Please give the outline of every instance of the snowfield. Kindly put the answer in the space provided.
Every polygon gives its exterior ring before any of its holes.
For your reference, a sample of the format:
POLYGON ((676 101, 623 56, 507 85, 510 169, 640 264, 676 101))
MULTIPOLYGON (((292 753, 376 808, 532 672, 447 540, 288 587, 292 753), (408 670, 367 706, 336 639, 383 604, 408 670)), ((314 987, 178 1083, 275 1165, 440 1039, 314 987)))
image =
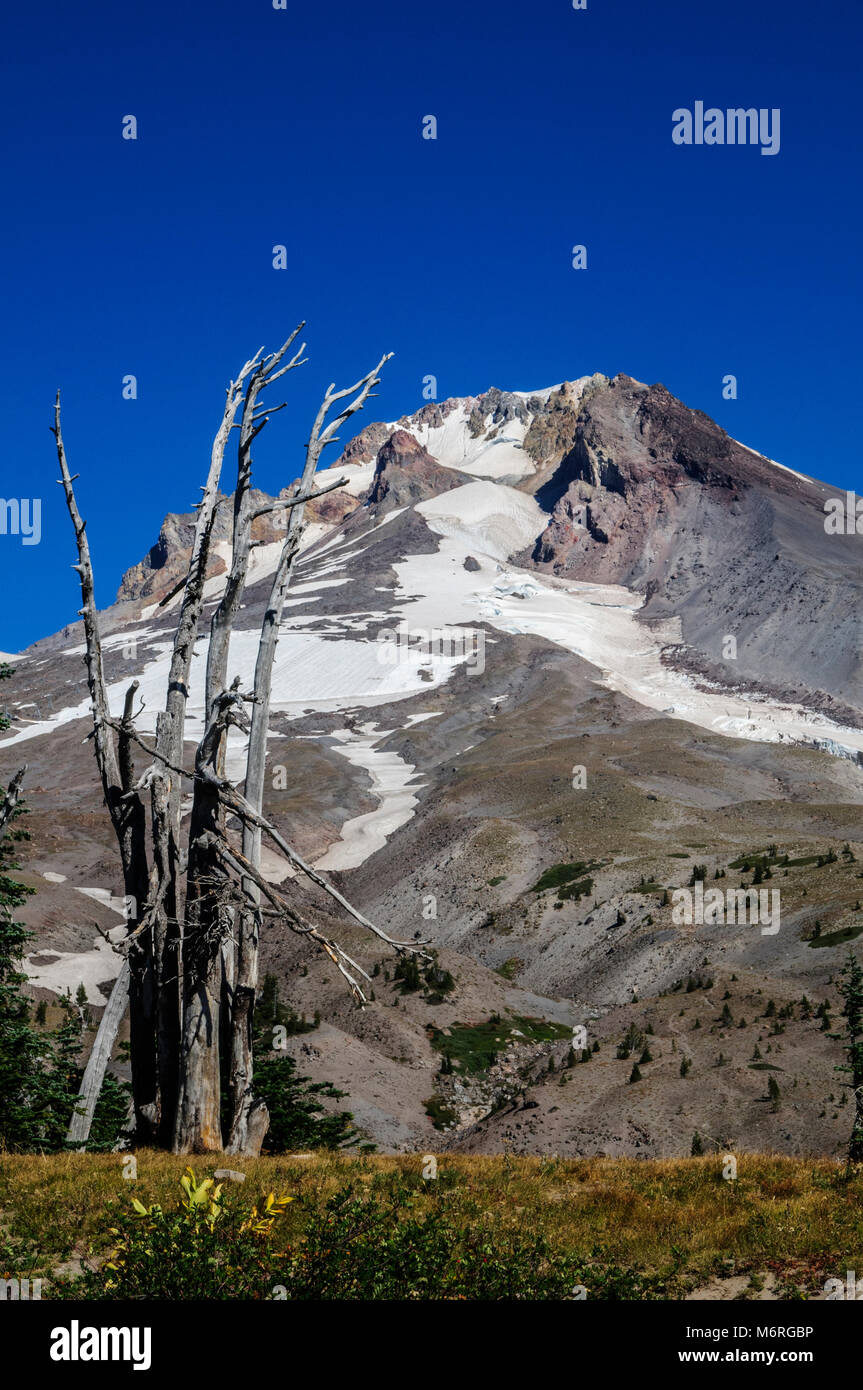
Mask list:
POLYGON ((532 543, 544 528, 548 519, 534 498, 507 486, 484 480, 477 480, 432 499, 417 504, 415 509, 439 535, 458 541, 462 547, 464 557, 475 549, 481 554, 504 563, 514 554, 532 543))
MULTIPOLYGON (((493 432, 493 437, 483 434, 475 437, 471 433, 469 425, 472 402, 460 402, 446 418, 442 426, 431 427, 427 424, 418 424, 412 416, 397 426, 408 430, 437 461, 449 468, 483 478, 517 480, 531 475, 536 467, 523 448, 523 441, 529 425, 519 420, 508 421, 493 432)), ((486 423, 487 430, 491 423, 489 416, 486 423)))

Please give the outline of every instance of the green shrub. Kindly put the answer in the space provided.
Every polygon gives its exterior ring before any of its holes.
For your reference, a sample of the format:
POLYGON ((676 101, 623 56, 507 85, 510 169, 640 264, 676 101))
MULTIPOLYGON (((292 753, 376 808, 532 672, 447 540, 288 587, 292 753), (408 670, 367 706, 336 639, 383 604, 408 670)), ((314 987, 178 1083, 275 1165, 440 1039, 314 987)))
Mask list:
MULTIPOLYGON (((445 1103, 436 1093, 424 1102, 424 1110, 437 1130, 444 1130, 455 1124, 459 1118, 456 1111, 445 1103)), ((440 1071, 444 1072, 444 1064, 450 1059, 444 1058, 440 1071)), ((452 1070, 451 1060, 448 1069, 452 1070)))
POLYGON ((532 891, 536 893, 542 892, 550 888, 560 888, 577 880, 583 878, 585 874, 602 866, 592 862, 579 861, 559 864, 547 869, 533 886, 532 891))
POLYGON ((211 1177, 198 1183, 191 1168, 181 1181, 183 1194, 175 1211, 165 1212, 157 1203, 148 1208, 133 1198, 133 1212, 121 1212, 111 1232, 117 1241, 107 1261, 62 1285, 53 1295, 63 1298, 100 1300, 179 1299, 229 1300, 266 1297, 272 1276, 274 1227, 292 1197, 269 1194, 261 1210, 244 1204, 241 1199, 228 1199, 211 1177))
POLYGON ((589 1260, 552 1248, 543 1236, 493 1220, 468 1222, 450 1202, 446 1183, 435 1191, 431 1209, 419 1210, 416 1189, 404 1179, 384 1196, 349 1184, 320 1208, 312 1197, 286 1212, 291 1198, 269 1196, 259 1211, 233 1194, 227 1199, 209 1178, 199 1185, 188 1169, 180 1205, 171 1213, 135 1202, 135 1212, 121 1214, 113 1231, 117 1243, 108 1261, 54 1290, 54 1297, 97 1300, 286 1299, 291 1301, 376 1300, 570 1300, 580 1284, 592 1298, 609 1301, 661 1298, 664 1285, 660 1275, 644 1276, 595 1259, 589 1260))
POLYGON ((566 1025, 527 1016, 513 1015, 505 1020, 494 1013, 487 1022, 476 1024, 453 1023, 447 1033, 432 1025, 429 1029, 429 1036, 433 1048, 456 1063, 462 1072, 479 1072, 487 1070, 494 1065, 499 1054, 512 1039, 526 1043, 553 1041, 570 1037, 571 1029, 566 1025))
POLYGON ((509 957, 497 968, 497 972, 500 976, 508 981, 513 981, 524 964, 523 959, 516 957, 509 957))
POLYGON ((593 890, 593 879, 589 876, 561 887, 558 892, 558 899, 561 903, 566 900, 578 901, 583 897, 590 896, 593 890))

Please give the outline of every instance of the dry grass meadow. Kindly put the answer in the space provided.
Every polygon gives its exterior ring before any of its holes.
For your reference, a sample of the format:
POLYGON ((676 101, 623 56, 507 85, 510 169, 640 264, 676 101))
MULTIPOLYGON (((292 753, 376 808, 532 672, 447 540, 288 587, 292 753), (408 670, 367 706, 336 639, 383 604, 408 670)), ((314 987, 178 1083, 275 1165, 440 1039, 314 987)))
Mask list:
MULTIPOLYGON (((294 1197, 286 1216, 292 1239, 301 1240, 304 1219, 344 1187, 385 1198, 395 1190, 411 1192, 414 1215, 443 1202, 451 1218, 465 1226, 541 1232, 551 1248, 656 1278, 661 1298, 807 1298, 823 1296, 824 1279, 863 1267, 863 1175, 831 1161, 744 1154, 737 1157, 737 1178, 723 1178, 723 1156, 661 1161, 594 1159, 581 1160, 445 1155, 437 1159, 437 1177, 424 1177, 425 1156, 390 1157, 316 1153, 239 1162, 225 1158, 192 1160, 196 1178, 210 1175, 221 1166, 239 1167, 246 1175, 242 1199, 253 1201, 271 1190, 294 1197)), ((28 1273, 55 1277, 99 1261, 111 1245, 110 1227, 118 1210, 129 1209, 133 1196, 145 1204, 173 1205, 187 1160, 159 1152, 138 1152, 136 1179, 123 1179, 125 1155, 0 1155, 0 1254, 7 1264, 27 1243, 33 1252, 28 1273)))

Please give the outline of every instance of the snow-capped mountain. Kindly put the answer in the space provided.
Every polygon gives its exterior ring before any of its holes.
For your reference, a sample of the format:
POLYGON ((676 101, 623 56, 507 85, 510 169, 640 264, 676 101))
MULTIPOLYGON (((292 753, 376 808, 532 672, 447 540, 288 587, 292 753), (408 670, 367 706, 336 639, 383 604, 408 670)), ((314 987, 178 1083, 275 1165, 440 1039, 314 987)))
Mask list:
MULTIPOLYGON (((863 839, 863 694, 860 687, 863 584, 858 537, 827 534, 823 505, 837 490, 771 462, 659 387, 596 374, 534 392, 499 391, 427 405, 412 415, 364 428, 319 480, 347 484, 308 506, 304 543, 282 626, 273 682, 268 812, 322 869, 347 876, 352 896, 387 925, 428 935, 448 958, 458 992, 436 1008, 441 1026, 508 1008, 569 1024, 600 1016, 618 1024, 636 994, 657 997, 705 956, 705 941, 673 931, 660 904, 635 912, 633 883, 674 883, 690 843, 717 870, 754 845, 783 838, 806 854, 826 838, 863 839), (572 860, 593 866, 590 895, 552 904, 532 890, 545 868, 572 860)), ((55 992, 84 978, 90 992, 111 979, 112 953, 87 921, 113 927, 111 892, 119 891, 90 755, 81 627, 77 623, 23 652, 5 694, 15 724, 0 740, 0 782, 26 759, 39 891, 28 910, 41 938, 30 964, 37 988, 55 992)), ((300 1007, 324 1012, 323 1031, 307 1036, 308 1064, 349 1088, 357 1119, 385 1146, 415 1144, 430 1128, 422 1106, 435 1084, 423 1013, 412 996, 356 1018, 316 967, 298 981, 296 941, 271 937, 265 948, 300 1007)), ((152 733, 167 678, 177 585, 188 560, 192 517, 169 514, 149 555, 129 570, 102 622, 112 709, 119 715, 130 680, 141 683, 140 733, 152 733)), ((269 517, 262 516, 228 670, 250 686, 260 620, 282 538, 269 517)), ((828 953, 753 940, 741 928, 712 947, 757 981, 789 975, 812 983, 828 953)), ((567 1120, 585 1150, 631 1151, 632 1133, 605 1134, 592 1098, 567 1120)), ((222 507, 210 563, 205 620, 222 591, 230 559, 229 507, 222 507)), ((198 641, 187 723, 190 741, 202 732, 206 621, 198 641)), ((468 1087, 457 1106, 464 1141, 483 1147, 483 1103, 468 1087)), ((650 1128, 650 1143, 674 1150, 667 1115, 650 1128)), ((548 1106, 539 1146, 558 1144, 561 1127, 548 1106)), ((233 731, 227 772, 240 775, 243 734, 233 731)), ((822 914, 845 923, 839 889, 822 914)), ((263 867, 274 880, 291 871, 272 854, 263 867)), ((786 922, 807 921, 803 900, 789 903, 786 922)))

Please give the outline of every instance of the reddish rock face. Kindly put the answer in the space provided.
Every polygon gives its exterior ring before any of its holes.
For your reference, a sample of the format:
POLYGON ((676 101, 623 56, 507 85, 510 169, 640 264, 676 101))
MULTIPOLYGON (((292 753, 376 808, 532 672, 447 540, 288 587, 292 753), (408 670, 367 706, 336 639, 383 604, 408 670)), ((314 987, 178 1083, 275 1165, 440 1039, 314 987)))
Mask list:
POLYGON ((375 476, 368 497, 368 504, 388 511, 395 507, 414 504, 463 484, 464 478, 440 464, 420 445, 413 435, 402 429, 396 429, 379 451, 375 476))
MULTIPOLYGON (((178 514, 169 513, 163 521, 157 541, 143 560, 125 572, 114 602, 123 603, 137 600, 158 601, 165 597, 187 572, 194 532, 194 513, 178 514)), ((208 577, 225 572, 225 561, 215 551, 211 551, 207 571, 208 577)), ((217 512, 217 540, 227 535, 224 521, 217 512)))
POLYGON ((350 464, 368 464, 375 459, 380 448, 390 434, 390 428, 382 422, 373 422, 368 425, 347 444, 339 460, 339 465, 350 464))
POLYGON ((696 551, 728 533, 733 520, 734 533, 758 534, 766 519, 760 514, 765 495, 780 494, 799 502, 802 482, 736 443, 704 413, 687 408, 660 385, 647 387, 623 375, 590 393, 577 411, 551 402, 547 418, 556 421, 552 447, 560 462, 536 495, 551 512, 551 521, 534 549, 533 562, 561 574, 607 582, 662 586, 668 559, 673 552, 685 568, 698 563, 696 551))
MULTIPOLYGON (((162 524, 158 540, 144 559, 124 573, 115 601, 119 603, 144 600, 151 602, 163 599, 187 573, 194 533, 194 512, 183 514, 168 513, 162 524)), ((232 497, 226 497, 217 510, 207 568, 207 578, 225 573, 227 568, 224 557, 219 554, 216 543, 230 541, 233 523, 232 497)), ((274 524, 272 515, 256 518, 252 526, 253 541, 265 543, 282 538, 285 533, 274 524)), ((253 488, 252 496, 254 507, 263 506, 274 500, 267 494, 253 488)))
POLYGON ((687 408, 661 385, 646 386, 622 375, 586 393, 577 408, 554 394, 532 425, 525 447, 531 447, 544 479, 535 496, 552 516, 525 563, 564 577, 592 582, 618 583, 645 594, 642 619, 681 618, 683 639, 710 663, 721 663, 723 677, 749 677, 783 686, 802 679, 852 700, 859 677, 853 651, 859 650, 861 585, 860 561, 844 539, 825 535, 823 501, 836 490, 785 470, 734 441, 703 412, 687 408), (733 672, 721 658, 723 638, 735 635, 739 654, 733 672))

